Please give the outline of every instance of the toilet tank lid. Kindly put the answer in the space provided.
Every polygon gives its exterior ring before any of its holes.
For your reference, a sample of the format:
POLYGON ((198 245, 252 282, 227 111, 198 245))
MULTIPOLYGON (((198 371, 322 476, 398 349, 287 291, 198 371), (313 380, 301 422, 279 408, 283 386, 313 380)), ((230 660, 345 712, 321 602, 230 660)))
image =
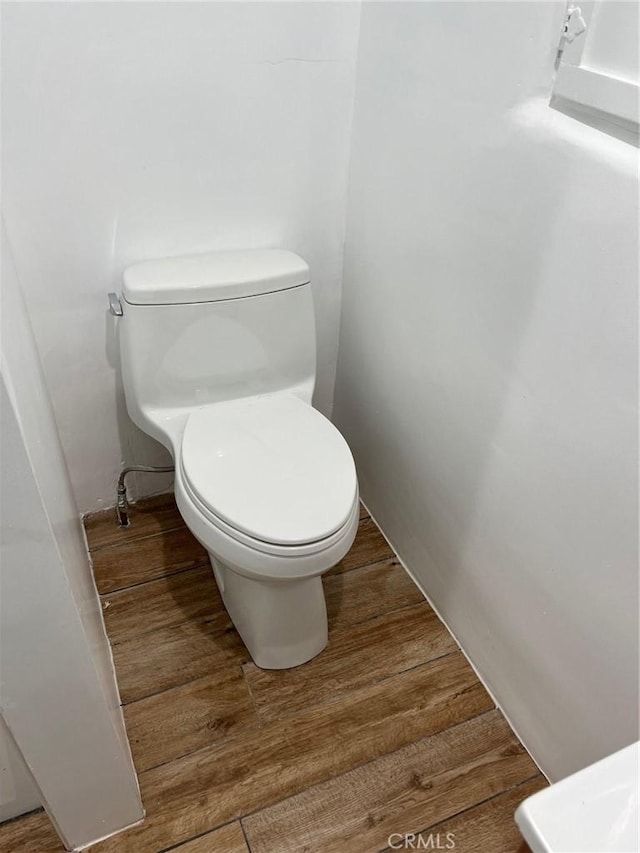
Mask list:
POLYGON ((304 260, 293 252, 277 249, 261 249, 257 250, 221 251, 140 262, 124 270, 122 295, 130 304, 184 304, 200 302, 212 302, 269 293, 308 283, 310 279, 309 267, 304 260))

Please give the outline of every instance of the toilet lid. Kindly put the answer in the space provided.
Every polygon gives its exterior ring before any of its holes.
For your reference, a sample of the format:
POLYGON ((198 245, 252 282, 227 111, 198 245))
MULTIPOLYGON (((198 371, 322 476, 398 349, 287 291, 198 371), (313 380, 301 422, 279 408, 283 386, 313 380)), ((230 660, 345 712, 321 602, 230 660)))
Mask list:
POLYGON ((250 398, 214 404, 196 410, 189 416, 183 435, 181 460, 183 474, 193 492, 214 514, 236 529, 256 539, 274 544, 297 545, 321 540, 331 535, 347 522, 356 498, 357 486, 355 467, 348 445, 336 428, 316 410, 293 395, 281 394, 250 398))

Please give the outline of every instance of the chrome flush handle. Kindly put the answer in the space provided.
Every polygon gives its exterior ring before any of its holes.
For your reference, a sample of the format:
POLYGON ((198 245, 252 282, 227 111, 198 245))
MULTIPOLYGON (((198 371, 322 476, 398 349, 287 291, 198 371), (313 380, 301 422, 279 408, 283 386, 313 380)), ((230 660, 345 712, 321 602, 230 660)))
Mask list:
POLYGON ((108 295, 109 309, 111 314, 115 316, 123 316, 123 309, 120 300, 118 296, 115 292, 109 292, 108 295))

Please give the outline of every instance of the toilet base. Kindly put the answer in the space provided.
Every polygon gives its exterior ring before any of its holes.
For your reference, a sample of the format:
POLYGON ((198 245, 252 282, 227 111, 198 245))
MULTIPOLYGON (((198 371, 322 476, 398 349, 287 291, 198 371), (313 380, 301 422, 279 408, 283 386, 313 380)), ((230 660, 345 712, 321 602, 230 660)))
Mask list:
POLYGON ((209 552, 215 578, 228 613, 256 665, 264 669, 282 669, 296 667, 310 660, 324 649, 328 640, 326 605, 320 576, 297 580, 272 581, 268 580, 255 580, 241 575, 209 552))

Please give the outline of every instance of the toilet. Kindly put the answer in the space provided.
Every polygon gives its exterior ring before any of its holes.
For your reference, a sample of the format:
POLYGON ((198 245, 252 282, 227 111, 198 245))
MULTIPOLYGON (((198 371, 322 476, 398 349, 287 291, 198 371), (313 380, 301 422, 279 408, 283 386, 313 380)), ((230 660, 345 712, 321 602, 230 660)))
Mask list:
POLYGON ((293 252, 271 249, 219 252, 143 262, 125 269, 121 297, 122 313, 118 320, 122 372, 128 413, 137 426, 163 444, 174 458, 176 503, 187 526, 206 550, 226 609, 257 666, 268 669, 290 668, 310 660, 325 647, 329 635, 321 575, 342 559, 354 540, 359 520, 359 496, 355 466, 348 445, 336 428, 312 406, 316 367, 315 323, 308 265, 293 252))

